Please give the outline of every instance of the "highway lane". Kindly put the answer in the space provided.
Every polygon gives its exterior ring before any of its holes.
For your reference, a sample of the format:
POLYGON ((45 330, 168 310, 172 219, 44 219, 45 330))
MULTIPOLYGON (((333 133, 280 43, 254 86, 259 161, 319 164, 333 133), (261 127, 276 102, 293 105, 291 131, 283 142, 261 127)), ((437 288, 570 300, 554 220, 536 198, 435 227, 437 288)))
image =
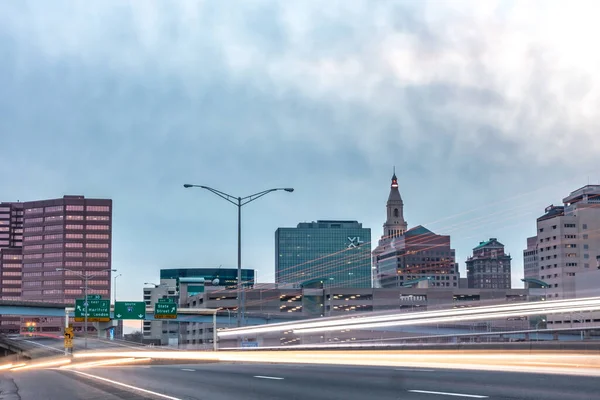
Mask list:
POLYGON ((150 399, 169 398, 173 400, 294 399, 328 400, 333 399, 356 400, 361 399, 412 399, 429 400, 460 399, 543 400, 590 400, 600 398, 597 378, 593 377, 440 369, 410 368, 272 364, 213 363, 207 364, 163 365, 91 368, 79 372, 51 370, 12 372, 1 375, 3 379, 14 378, 21 400, 138 399, 150 399), (136 387, 150 392, 131 391, 136 387))

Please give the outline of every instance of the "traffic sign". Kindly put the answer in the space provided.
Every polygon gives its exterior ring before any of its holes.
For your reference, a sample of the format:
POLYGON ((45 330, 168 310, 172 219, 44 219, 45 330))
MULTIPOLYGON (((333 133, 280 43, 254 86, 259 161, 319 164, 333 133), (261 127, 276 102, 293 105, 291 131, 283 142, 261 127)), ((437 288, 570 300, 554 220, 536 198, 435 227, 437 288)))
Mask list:
POLYGON ((177 305, 173 302, 159 302, 155 303, 154 314, 155 319, 177 319, 177 305))
MULTIPOLYGON (((88 322, 110 322, 110 300, 95 300, 87 299, 87 309, 88 313, 87 318, 88 322)), ((85 321, 85 306, 86 301, 82 299, 76 299, 75 308, 75 322, 81 322, 85 321)))
POLYGON ((174 303, 174 299, 170 298, 159 298, 158 301, 160 303, 174 303))
POLYGON ((69 327, 65 327, 64 338, 64 347, 67 348, 72 348, 73 346, 73 342, 74 336, 73 327, 71 326, 69 327))
POLYGON ((115 320, 144 320, 146 312, 146 307, 145 302, 115 302, 114 317, 115 320))
POLYGON ((87 297, 88 300, 101 300, 101 295, 97 294, 88 294, 87 297))

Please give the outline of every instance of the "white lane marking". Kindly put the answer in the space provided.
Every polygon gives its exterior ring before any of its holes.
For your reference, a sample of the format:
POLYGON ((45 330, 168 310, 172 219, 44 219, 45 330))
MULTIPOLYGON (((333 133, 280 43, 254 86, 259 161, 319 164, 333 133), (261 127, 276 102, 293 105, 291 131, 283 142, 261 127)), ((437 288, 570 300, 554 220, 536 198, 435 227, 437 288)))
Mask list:
POLYGON ((402 371, 421 372, 435 372, 435 370, 433 369, 428 369, 410 368, 396 368, 394 370, 398 371, 402 371))
POLYGON ((282 380, 285 379, 280 377, 264 376, 254 376, 254 378, 265 379, 278 380, 282 380))
POLYGON ((144 393, 145 393, 162 398, 170 400, 183 400, 183 399, 163 394, 145 389, 119 382, 113 380, 90 374, 75 370, 71 370, 71 372, 88 377, 89 378, 95 379, 109 383, 114 385, 123 387, 144 393))
POLYGON ((181 370, 184 371, 194 372, 197 370, 193 369, 182 368, 181 370))
POLYGON ((432 394, 450 396, 457 397, 478 398, 482 399, 484 398, 488 398, 489 396, 478 395, 466 394, 457 393, 441 392, 434 391, 416 390, 408 390, 408 392, 427 394, 432 394))

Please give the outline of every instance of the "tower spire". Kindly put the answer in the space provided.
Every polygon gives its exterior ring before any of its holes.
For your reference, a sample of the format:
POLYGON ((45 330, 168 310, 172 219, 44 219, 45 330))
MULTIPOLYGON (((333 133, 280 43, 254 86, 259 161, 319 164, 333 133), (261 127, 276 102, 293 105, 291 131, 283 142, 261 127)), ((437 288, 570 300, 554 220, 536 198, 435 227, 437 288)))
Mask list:
POLYGON ((407 231, 407 224, 404 219, 403 210, 404 205, 398 188, 399 187, 394 165, 393 170, 393 174, 391 182, 390 192, 386 206, 387 210, 387 218, 384 227, 384 237, 390 238, 402 235, 407 231))

